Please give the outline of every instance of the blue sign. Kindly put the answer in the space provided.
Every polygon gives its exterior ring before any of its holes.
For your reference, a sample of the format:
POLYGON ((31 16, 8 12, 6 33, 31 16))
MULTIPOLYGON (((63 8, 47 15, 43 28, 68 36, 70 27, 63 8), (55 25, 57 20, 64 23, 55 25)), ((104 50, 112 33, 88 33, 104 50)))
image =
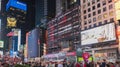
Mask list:
POLYGON ((6 6, 6 12, 10 7, 14 7, 25 11, 27 10, 27 5, 24 3, 20 2, 17 0, 9 0, 6 6))

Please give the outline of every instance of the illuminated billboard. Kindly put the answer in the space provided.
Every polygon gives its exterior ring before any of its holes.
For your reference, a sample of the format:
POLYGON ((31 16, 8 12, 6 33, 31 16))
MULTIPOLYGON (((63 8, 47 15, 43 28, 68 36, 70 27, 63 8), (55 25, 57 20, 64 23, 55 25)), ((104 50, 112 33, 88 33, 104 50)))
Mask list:
POLYGON ((11 17, 13 18, 9 17, 7 17, 7 27, 16 27, 16 22, 17 22, 16 18, 11 17))
POLYGON ((3 48, 4 46, 4 42, 2 41, 0 41, 0 48, 3 48))
POLYGON ((6 6, 6 10, 8 10, 11 6, 25 11, 27 10, 27 5, 24 3, 20 2, 17 0, 9 0, 6 6))
POLYGON ((81 32, 81 45, 85 45, 97 43, 103 42, 116 40, 115 27, 114 23, 109 23, 111 24, 108 24, 95 28, 84 31, 81 32))

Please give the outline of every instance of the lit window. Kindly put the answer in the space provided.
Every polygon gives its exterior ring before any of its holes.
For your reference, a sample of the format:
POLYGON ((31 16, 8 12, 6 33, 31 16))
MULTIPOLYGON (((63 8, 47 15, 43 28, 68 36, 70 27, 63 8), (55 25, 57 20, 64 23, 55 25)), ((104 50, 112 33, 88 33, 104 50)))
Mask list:
POLYGON ((103 13, 103 18, 107 18, 107 13, 105 13, 104 15, 103 13))
POLYGON ((102 16, 100 14, 98 17, 98 20, 101 20, 102 18, 102 16))
POLYGON ((111 10, 109 13, 110 16, 113 16, 114 14, 113 10, 112 12, 111 10))

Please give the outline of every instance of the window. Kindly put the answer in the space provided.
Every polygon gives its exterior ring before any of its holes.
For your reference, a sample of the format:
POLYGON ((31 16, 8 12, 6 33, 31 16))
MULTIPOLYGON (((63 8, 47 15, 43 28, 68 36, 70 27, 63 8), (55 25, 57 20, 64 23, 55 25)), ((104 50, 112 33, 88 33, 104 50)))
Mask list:
POLYGON ((95 0, 92 0, 92 4, 95 4, 95 0))
POLYGON ((87 16, 85 14, 84 19, 87 19, 87 16))
POLYGON ((102 25, 102 22, 99 22, 99 25, 102 25))
POLYGON ((88 6, 90 6, 90 2, 88 2, 88 6))
POLYGON ((88 27, 85 27, 85 31, 87 28, 88 27))
POLYGON ((92 10, 95 10, 95 6, 92 6, 92 10))
POLYGON ((110 11, 109 14, 111 16, 113 16, 114 15, 114 11, 110 11))
POLYGON ((92 11, 90 10, 92 9, 88 8, 88 12, 92 11))
POLYGON ((107 10, 105 6, 103 9, 103 13, 104 12, 107 10))
POLYGON ((96 12, 93 12, 93 16, 97 15, 96 14, 96 12))
POLYGON ((91 14, 88 14, 88 17, 91 17, 91 14))
POLYGON ((83 5, 83 9, 87 8, 86 7, 86 5, 83 5))
POLYGON ((93 26, 89 25, 89 29, 90 28, 93 26))
POLYGON ((93 22, 96 22, 96 17, 94 17, 93 20, 93 22))
POLYGON ((87 21, 84 21, 84 25, 88 24, 87 23, 87 21))
POLYGON ((91 19, 90 20, 89 18, 88 23, 91 23, 91 19))
POLYGON ((102 16, 100 14, 98 17, 98 20, 101 20, 102 18, 102 16))
POLYGON ((109 10, 113 8, 113 5, 111 3, 109 6, 109 10))
POLYGON ((107 20, 104 20, 105 25, 107 22, 107 20))
POLYGON ((97 0, 98 3, 100 0, 97 0))
POLYGON ((104 15, 103 13, 103 18, 107 18, 107 13, 105 13, 104 15))
POLYGON ((98 3, 97 6, 98 9, 100 7, 100 3, 98 3))
POLYGON ((103 6, 106 5, 106 0, 105 0, 103 1, 102 2, 103 6))
POLYGON ((102 13, 101 12, 100 8, 98 11, 98 14, 102 13))
POLYGON ((87 2, 85 1, 87 0, 83 0, 83 3, 87 2))
POLYGON ((84 14, 86 14, 86 10, 84 10, 84 14))
POLYGON ((108 0, 108 3, 112 2, 112 0, 108 0))
POLYGON ((112 18, 111 17, 110 22, 114 22, 114 18, 112 18))
POLYGON ((95 27, 98 25, 94 24, 94 28, 95 27))

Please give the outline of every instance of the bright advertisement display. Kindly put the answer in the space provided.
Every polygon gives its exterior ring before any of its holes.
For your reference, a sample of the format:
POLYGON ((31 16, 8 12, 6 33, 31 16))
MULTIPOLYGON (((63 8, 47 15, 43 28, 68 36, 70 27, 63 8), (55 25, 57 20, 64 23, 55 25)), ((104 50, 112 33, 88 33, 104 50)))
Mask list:
POLYGON ((97 43, 103 42, 116 40, 115 27, 114 23, 109 23, 111 24, 108 24, 95 28, 89 30, 83 31, 81 33, 81 45, 85 45, 97 43))
POLYGON ((34 29, 30 31, 28 35, 28 56, 29 58, 33 58, 38 57, 38 30, 36 29, 34 29))
POLYGON ((4 46, 4 41, 0 41, 0 48, 3 48, 4 46))

